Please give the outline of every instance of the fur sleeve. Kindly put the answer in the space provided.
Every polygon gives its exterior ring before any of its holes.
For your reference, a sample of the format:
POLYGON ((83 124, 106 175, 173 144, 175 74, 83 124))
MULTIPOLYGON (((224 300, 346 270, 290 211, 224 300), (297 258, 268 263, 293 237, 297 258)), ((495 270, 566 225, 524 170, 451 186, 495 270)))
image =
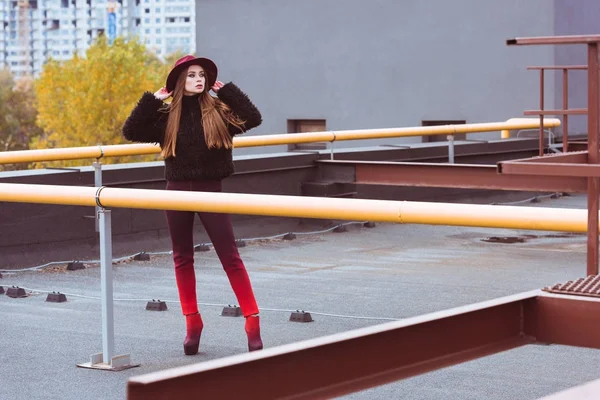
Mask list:
POLYGON ((159 112, 158 109, 164 104, 162 100, 157 100, 151 92, 145 92, 140 99, 125 122, 122 130, 125 138, 130 141, 149 143, 157 143, 162 144, 168 116, 168 113, 159 112))
POLYGON ((240 134, 258 126, 262 123, 262 117, 260 112, 245 93, 240 90, 236 85, 231 82, 229 82, 222 87, 217 93, 218 98, 230 107, 233 113, 245 122, 242 130, 230 125, 229 130, 232 135, 240 134))

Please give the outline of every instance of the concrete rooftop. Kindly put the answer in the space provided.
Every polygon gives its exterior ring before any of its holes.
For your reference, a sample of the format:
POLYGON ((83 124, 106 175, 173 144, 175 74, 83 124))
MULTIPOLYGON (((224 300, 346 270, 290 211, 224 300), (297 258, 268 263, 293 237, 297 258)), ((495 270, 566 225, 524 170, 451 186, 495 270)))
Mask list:
MULTIPOLYGON (((295 241, 269 239, 251 242, 240 251, 249 271, 261 309, 263 338, 266 348, 357 328, 514 294, 585 276, 586 235, 547 236, 555 233, 472 228, 411 225, 377 224, 374 229, 355 224, 342 233, 328 232, 299 236, 295 241), (524 234, 540 235, 522 243, 506 244, 481 241, 492 236, 518 236, 524 234), (290 312, 297 309, 310 311, 315 321, 306 324, 289 322, 290 312)), ((95 263, 80 271, 67 271, 63 265, 36 271, 5 273, 0 283, 4 287, 17 285, 30 290, 30 297, 18 299, 0 295, 0 399, 124 399, 128 377, 247 352, 242 318, 220 317, 222 306, 237 303, 215 254, 211 251, 196 253, 199 303, 205 324, 199 355, 190 357, 183 355, 184 322, 178 302, 170 254, 153 255, 149 262, 125 261, 114 264, 115 328, 116 354, 128 353, 140 367, 118 372, 112 372, 77 368, 76 364, 87 362, 91 354, 102 351, 100 292, 100 268, 95 263), (152 299, 166 300, 169 308, 166 312, 145 311, 146 302, 152 299), (45 303, 46 291, 59 291, 67 295, 67 303, 45 303)), ((351 395, 347 399, 535 399, 598 378, 599 351, 572 347, 530 345, 351 395)), ((569 196, 519 206, 585 208, 585 196, 569 196)), ((139 250, 169 252, 169 248, 139 250)))

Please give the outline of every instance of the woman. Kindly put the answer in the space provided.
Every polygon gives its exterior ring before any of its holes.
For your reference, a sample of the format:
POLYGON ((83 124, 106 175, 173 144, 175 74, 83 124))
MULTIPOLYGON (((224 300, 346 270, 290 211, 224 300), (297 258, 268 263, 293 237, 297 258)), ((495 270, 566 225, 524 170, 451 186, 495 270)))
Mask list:
MULTIPOLYGON (((244 93, 232 83, 225 84, 217 80, 217 68, 213 61, 188 55, 178 60, 168 76, 164 87, 153 94, 149 92, 144 93, 125 123, 123 129, 124 136, 131 141, 160 144, 165 162, 166 190, 221 192, 221 180, 234 173, 232 158, 232 139, 234 135, 242 133, 261 124, 262 120, 261 114, 244 93), (170 96, 174 96, 169 105, 162 102, 170 96), (217 94, 217 99, 209 94, 210 88, 217 94)), ((197 354, 203 325, 196 298, 196 280, 194 268, 194 252, 193 229, 195 214, 191 212, 165 211, 172 244, 176 281, 183 314, 186 319, 186 336, 184 342, 184 354, 189 355, 197 354)), ((247 334, 249 351, 260 350, 263 346, 260 335, 259 312, 247 272, 238 252, 229 215, 218 213, 202 213, 198 215, 212 242, 236 296, 245 319, 245 330, 247 334)))

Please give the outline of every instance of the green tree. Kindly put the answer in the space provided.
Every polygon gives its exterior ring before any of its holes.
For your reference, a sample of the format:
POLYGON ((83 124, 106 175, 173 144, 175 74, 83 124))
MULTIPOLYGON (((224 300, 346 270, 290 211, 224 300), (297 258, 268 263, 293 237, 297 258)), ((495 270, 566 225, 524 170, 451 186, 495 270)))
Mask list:
MULTIPOLYGON (((130 40, 118 38, 110 46, 104 36, 100 36, 87 51, 84 58, 76 55, 70 60, 62 62, 51 60, 47 63, 35 84, 35 89, 38 100, 38 125, 44 130, 44 134, 31 143, 31 148, 75 147, 126 143, 122 137, 122 127, 126 119, 143 92, 147 90, 154 91, 164 84, 166 66, 157 57, 146 50, 145 46, 136 39, 130 40)), ((103 160, 104 163, 115 163, 127 161, 156 160, 158 156, 108 158, 103 160)), ((61 166, 80 165, 89 165, 89 160, 60 162, 61 166)))
MULTIPOLYGON (((35 104, 35 96, 33 88, 33 82, 31 78, 21 78, 15 82, 13 77, 9 70, 5 69, 0 70, 0 151, 28 150, 31 140, 37 137, 41 134, 41 130, 36 124, 37 111, 35 104)), ((13 165, 0 165, 0 170, 10 170, 27 168, 28 164, 17 164, 13 165)))

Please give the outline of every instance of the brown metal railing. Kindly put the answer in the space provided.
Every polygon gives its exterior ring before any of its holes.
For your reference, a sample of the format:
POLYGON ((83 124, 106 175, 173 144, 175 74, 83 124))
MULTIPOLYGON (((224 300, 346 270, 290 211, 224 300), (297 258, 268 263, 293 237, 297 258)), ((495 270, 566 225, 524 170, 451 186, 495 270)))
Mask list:
MULTIPOLYGON (((539 116, 541 121, 545 115, 553 115, 562 116, 563 146, 563 152, 568 152, 568 119, 569 115, 583 115, 587 114, 587 108, 568 109, 568 77, 569 71, 587 71, 587 65, 569 65, 567 66, 530 66, 526 68, 529 70, 538 70, 540 81, 540 106, 539 110, 526 110, 523 115, 530 116, 539 116), (561 109, 554 109, 546 110, 544 107, 545 71, 558 71, 562 71, 562 88, 563 100, 561 109)), ((544 132, 541 128, 539 131, 539 155, 544 156, 544 132)))
MULTIPOLYGON (((587 126, 588 130, 587 147, 587 157, 586 164, 596 165, 587 169, 597 169, 600 162, 599 145, 600 113, 600 92, 599 55, 600 35, 573 35, 571 36, 537 37, 529 38, 516 38, 507 41, 507 45, 556 45, 575 44, 586 45, 587 49, 587 82, 588 86, 587 95, 587 126)), ((598 274, 599 248, 598 244, 600 179, 592 174, 587 175, 588 187, 588 235, 587 260, 588 274, 598 274)), ((559 110, 532 110, 530 114, 543 116, 554 113, 559 110)), ((539 164, 537 175, 552 175, 552 173, 545 173, 545 165, 539 164)), ((562 111, 565 115, 581 113, 581 111, 567 109, 562 111)), ((571 170, 578 164, 566 163, 562 166, 571 170)), ((565 174, 573 175, 565 170, 565 174)), ((511 173, 505 170, 504 173, 511 173)), ((543 85, 541 91, 543 95, 543 85)))

